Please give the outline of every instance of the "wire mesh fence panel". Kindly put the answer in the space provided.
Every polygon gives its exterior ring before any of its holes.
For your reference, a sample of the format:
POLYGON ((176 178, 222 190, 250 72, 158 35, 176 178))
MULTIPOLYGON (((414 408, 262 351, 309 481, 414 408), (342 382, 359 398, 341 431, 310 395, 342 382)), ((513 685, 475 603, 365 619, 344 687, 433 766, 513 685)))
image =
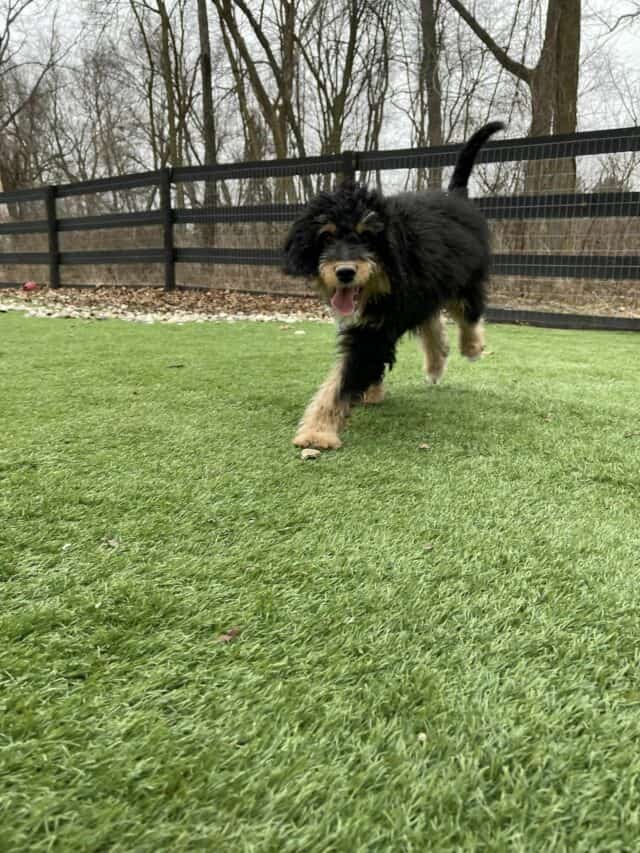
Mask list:
POLYGON ((177 287, 186 288, 211 289, 261 294, 292 296, 309 296, 315 292, 305 280, 291 279, 283 275, 278 267, 261 265, 231 264, 215 264, 191 262, 178 263, 176 274, 177 287))
POLYGON ((119 264, 100 263, 94 264, 63 264, 61 268, 61 287, 137 287, 162 288, 164 279, 164 266, 160 263, 143 263, 119 264))
MULTIPOLYGON (((309 282, 288 278, 282 273, 282 247, 289 227, 315 192, 332 190, 344 177, 353 177, 384 194, 446 189, 461 146, 445 145, 437 148, 365 152, 286 160, 169 169, 48 188, 0 194, 0 282, 19 281, 33 267, 61 275, 60 284, 105 284, 243 290, 261 293, 313 295, 309 282)), ((494 255, 490 300, 496 312, 509 311, 511 319, 531 319, 531 312, 546 312, 552 325, 561 314, 640 318, 640 127, 542 138, 491 140, 480 152, 469 182, 469 195, 489 219, 494 255)))
MULTIPOLYGON (((640 270, 638 252, 640 232, 640 157, 638 153, 638 128, 628 130, 543 140, 491 142, 481 154, 469 182, 469 194, 489 218, 495 257, 490 296, 492 305, 512 309, 514 320, 526 310, 587 314, 597 312, 605 315, 640 316, 640 270)), ((447 186, 451 173, 451 152, 406 151, 365 154, 360 157, 362 177, 386 193, 447 186)))
MULTIPOLYGON (((635 255, 640 225, 638 154, 638 132, 633 128, 626 139, 622 131, 564 138, 491 142, 482 153, 469 182, 469 193, 489 218, 495 259, 491 295, 492 305, 517 311, 533 309, 585 314, 594 313, 640 315, 640 290, 635 283, 640 277, 635 255)), ((331 188, 343 177, 335 158, 322 165, 329 169, 318 175, 277 176, 273 163, 254 169, 250 177, 233 177, 215 182, 206 204, 203 190, 187 191, 185 195, 203 202, 189 211, 176 211, 176 246, 221 250, 201 260, 215 264, 222 252, 228 255, 211 280, 211 287, 311 294, 309 284, 285 278, 275 271, 258 273, 259 265, 275 267, 288 227, 313 192, 331 188), (247 253, 242 264, 235 252, 247 253)), ((459 148, 445 145, 442 149, 372 152, 355 155, 357 179, 385 194, 447 188, 459 148)), ((180 276, 182 282, 207 280, 206 272, 197 276, 193 265, 180 276)))
POLYGON ((0 287, 16 287, 31 279, 47 285, 49 279, 47 254, 49 250, 49 244, 47 232, 47 215, 44 192, 38 189, 0 194, 0 287))
POLYGON ((59 235, 59 247, 61 252, 69 252, 91 250, 97 250, 154 248, 162 246, 162 228, 158 225, 148 226, 98 228, 87 230, 60 230, 59 235))
MULTIPOLYGON (((528 310, 640 317, 640 258, 638 254, 640 231, 640 162, 636 152, 549 158, 526 163, 516 192, 502 198, 494 193, 485 205, 481 196, 479 203, 490 219, 495 260, 490 293, 492 305, 517 311, 528 310)), ((561 153, 562 144, 550 142, 545 153, 561 153)))
POLYGON ((555 277, 537 278, 528 278, 524 276, 493 275, 490 287, 490 302, 492 306, 505 308, 591 315, 640 317, 640 294, 637 281, 630 280, 606 281, 599 279, 555 277))
MULTIPOLYGON (((0 253, 28 253, 33 252, 44 253, 48 253, 48 236, 45 229, 40 232, 24 234, 20 233, 4 233, 0 232, 0 253)), ((5 265, 0 264, 0 279, 4 271, 3 266, 5 265)))
POLYGON ((179 203, 173 215, 177 265, 176 280, 180 287, 200 287, 205 284, 219 289, 292 295, 306 295, 312 292, 307 282, 291 280, 281 272, 282 248, 288 228, 313 193, 333 188, 336 173, 343 163, 340 157, 332 156, 292 161, 277 161, 206 168, 174 170, 179 203), (203 265, 215 265, 215 273, 207 272, 203 265))
POLYGON ((42 190, 28 190, 0 194, 0 225, 7 225, 11 223, 24 223, 45 220, 46 216, 44 197, 42 190), (25 197, 20 197, 24 191, 25 197))
MULTIPOLYGON (((175 245, 182 248, 193 247, 235 249, 266 250, 270 253, 281 247, 288 223, 283 215, 282 221, 243 221, 243 219, 230 216, 228 220, 221 218, 215 221, 204 221, 196 223, 177 222, 174 227, 175 245)), ((247 213, 251 217, 251 210, 247 213)))
POLYGON ((28 281, 35 281, 40 287, 49 285, 49 268, 46 260, 42 263, 32 263, 28 265, 5 263, 0 264, 0 289, 14 289, 21 286, 28 281))
POLYGON ((157 186, 151 186, 106 189, 99 191, 93 191, 89 189, 83 192, 69 193, 75 186, 71 185, 59 189, 57 200, 57 216, 62 217, 76 217, 106 214, 142 212, 156 209, 159 205, 159 196, 157 186))

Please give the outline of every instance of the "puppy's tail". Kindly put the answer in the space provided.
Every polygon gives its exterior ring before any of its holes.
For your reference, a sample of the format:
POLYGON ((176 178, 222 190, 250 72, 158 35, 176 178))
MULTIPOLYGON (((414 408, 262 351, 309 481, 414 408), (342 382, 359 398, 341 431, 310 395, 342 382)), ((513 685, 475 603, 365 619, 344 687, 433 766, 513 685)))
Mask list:
POLYGON ((467 183, 476 158, 482 146, 496 132, 504 129, 505 125, 501 122, 497 121, 486 124, 471 136, 459 154, 448 188, 449 192, 455 192, 461 195, 467 196, 467 183))

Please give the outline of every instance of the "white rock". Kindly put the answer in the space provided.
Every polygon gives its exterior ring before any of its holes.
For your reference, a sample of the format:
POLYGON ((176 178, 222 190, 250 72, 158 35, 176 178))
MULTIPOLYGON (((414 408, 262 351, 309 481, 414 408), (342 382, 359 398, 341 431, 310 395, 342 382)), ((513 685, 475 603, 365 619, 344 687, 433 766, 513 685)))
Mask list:
POLYGON ((304 460, 309 459, 313 459, 317 458, 321 456, 321 451, 317 449, 313 448, 306 448, 301 451, 301 458, 304 460))

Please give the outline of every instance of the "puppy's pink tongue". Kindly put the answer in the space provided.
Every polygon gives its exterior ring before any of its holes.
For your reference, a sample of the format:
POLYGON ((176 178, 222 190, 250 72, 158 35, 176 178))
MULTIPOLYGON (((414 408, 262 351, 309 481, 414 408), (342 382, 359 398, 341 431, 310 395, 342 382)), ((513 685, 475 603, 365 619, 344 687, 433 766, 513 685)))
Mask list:
POLYGON ((352 288, 338 288, 334 293, 331 300, 332 307, 342 315, 348 315, 354 313, 354 307, 353 292, 352 288))

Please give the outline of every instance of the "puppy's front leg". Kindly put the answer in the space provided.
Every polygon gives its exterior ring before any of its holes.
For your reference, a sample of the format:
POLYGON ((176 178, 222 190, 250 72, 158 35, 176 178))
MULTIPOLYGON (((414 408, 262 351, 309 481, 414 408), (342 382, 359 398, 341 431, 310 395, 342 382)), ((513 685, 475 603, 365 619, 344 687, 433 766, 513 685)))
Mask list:
POLYGON ((313 447, 323 449, 338 449, 341 445, 338 433, 342 426, 349 409, 348 403, 340 399, 344 361, 340 361, 332 370, 325 381, 320 387, 310 402, 306 409, 293 442, 298 447, 313 447))

